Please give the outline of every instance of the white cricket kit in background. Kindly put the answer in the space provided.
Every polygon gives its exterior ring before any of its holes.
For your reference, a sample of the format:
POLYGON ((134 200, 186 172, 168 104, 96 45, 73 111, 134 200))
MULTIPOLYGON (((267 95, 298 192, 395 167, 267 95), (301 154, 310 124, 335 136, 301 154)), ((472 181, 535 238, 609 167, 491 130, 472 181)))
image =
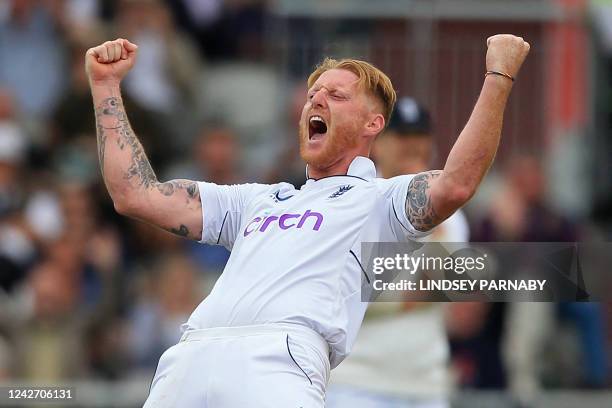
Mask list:
POLYGON ((350 351, 368 304, 361 301, 362 276, 366 273, 360 263, 361 242, 414 240, 427 234, 414 230, 405 213, 406 190, 413 176, 401 176, 390 179, 377 178, 373 162, 366 157, 356 157, 345 175, 328 177, 317 180, 310 179, 298 190, 288 183, 270 185, 252 184, 221 186, 209 183, 199 183, 204 221, 202 242, 223 245, 232 251, 228 263, 209 296, 198 306, 185 325, 183 339, 162 356, 145 407, 160 407, 323 407, 329 371, 340 363, 350 351))

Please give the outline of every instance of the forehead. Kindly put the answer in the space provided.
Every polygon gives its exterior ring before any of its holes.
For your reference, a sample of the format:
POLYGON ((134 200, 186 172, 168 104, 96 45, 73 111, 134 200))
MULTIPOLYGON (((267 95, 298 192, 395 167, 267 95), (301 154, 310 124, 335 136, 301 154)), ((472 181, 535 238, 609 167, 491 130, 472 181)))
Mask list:
POLYGON ((323 72, 313 85, 313 87, 318 86, 322 86, 346 89, 355 88, 359 80, 358 76, 352 72, 344 69, 330 69, 330 70, 323 72))

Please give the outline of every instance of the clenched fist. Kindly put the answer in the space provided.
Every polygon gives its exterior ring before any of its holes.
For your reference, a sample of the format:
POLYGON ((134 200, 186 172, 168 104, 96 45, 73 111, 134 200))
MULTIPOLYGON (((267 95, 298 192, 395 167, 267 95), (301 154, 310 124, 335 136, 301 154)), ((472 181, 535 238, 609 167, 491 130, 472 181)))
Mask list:
POLYGON ((530 45, 521 38, 513 35, 506 34, 491 36, 487 41, 488 49, 486 57, 486 63, 487 71, 500 71, 515 77, 518 73, 530 49, 530 45))
POLYGON ((90 83, 107 83, 118 84, 134 65, 136 58, 138 46, 125 39, 117 39, 113 41, 108 41, 98 46, 91 48, 86 52, 85 61, 85 67, 90 83))

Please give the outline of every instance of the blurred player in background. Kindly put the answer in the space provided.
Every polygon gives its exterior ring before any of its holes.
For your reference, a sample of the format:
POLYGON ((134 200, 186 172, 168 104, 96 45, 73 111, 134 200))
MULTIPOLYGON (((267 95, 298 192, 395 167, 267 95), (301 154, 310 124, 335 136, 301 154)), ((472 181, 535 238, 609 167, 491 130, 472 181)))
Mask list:
MULTIPOLYGON (((332 372, 330 390, 327 401, 327 408, 449 408, 448 397, 451 387, 449 372, 449 349, 445 327, 443 304, 414 302, 397 303, 385 302, 374 302, 369 307, 352 352, 345 362, 332 372)), ((374 151, 374 157, 382 177, 389 178, 404 174, 416 174, 431 168, 435 149, 431 132, 431 119, 429 113, 412 98, 405 97, 398 99, 387 130, 376 140, 374 151)), ((442 242, 465 242, 469 240, 469 227, 463 212, 459 210, 432 231, 430 235, 419 240, 442 242)))
POLYGON ((360 262, 361 242, 407 242, 420 238, 463 206, 474 194, 493 161, 499 143, 505 107, 516 75, 530 50, 524 39, 507 34, 489 38, 484 85, 474 111, 451 151, 443 169, 386 179, 378 178, 374 164, 369 158, 374 140, 386 127, 397 98, 389 77, 366 61, 326 59, 308 78, 308 91, 299 125, 300 155, 307 164, 307 181, 299 190, 289 183, 224 185, 186 180, 158 181, 140 142, 131 128, 121 97, 120 82, 135 64, 138 46, 121 38, 87 50, 86 64, 96 115, 98 146, 102 175, 118 212, 138 218, 183 237, 226 246, 233 253, 210 295, 198 306, 185 325, 181 341, 162 354, 145 407, 324 407, 329 372, 349 354, 368 304, 361 301, 362 274, 366 273, 360 262))

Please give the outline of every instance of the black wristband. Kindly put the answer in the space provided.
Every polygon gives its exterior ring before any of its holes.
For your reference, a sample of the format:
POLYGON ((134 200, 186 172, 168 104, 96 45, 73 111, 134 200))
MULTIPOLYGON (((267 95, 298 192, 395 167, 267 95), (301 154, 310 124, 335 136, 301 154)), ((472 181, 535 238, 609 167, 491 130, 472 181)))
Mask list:
POLYGON ((506 73, 499 71, 487 71, 485 75, 485 77, 489 75, 497 75, 505 77, 509 79, 513 82, 515 81, 515 78, 512 76, 506 73))

